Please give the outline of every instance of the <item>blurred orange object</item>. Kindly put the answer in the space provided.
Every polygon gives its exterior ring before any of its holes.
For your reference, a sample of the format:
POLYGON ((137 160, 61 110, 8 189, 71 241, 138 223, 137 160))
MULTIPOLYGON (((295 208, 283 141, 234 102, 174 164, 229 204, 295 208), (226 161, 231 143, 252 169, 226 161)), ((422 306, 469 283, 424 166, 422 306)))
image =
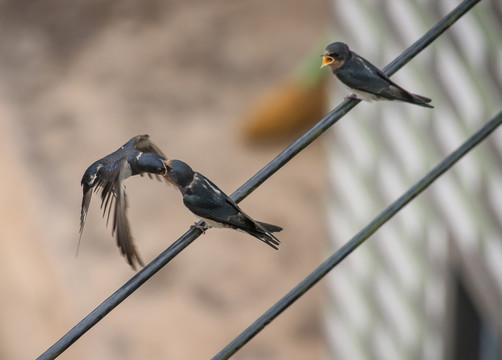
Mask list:
POLYGON ((309 55, 297 75, 278 83, 262 96, 252 108, 244 120, 242 127, 242 134, 245 141, 251 143, 275 140, 279 138, 286 138, 300 133, 319 121, 325 115, 327 107, 326 79, 325 72, 320 71, 320 65, 319 54, 317 53, 309 55))
POLYGON ((294 79, 290 79, 279 84, 262 97, 252 109, 250 113, 245 117, 244 124, 242 128, 243 136, 246 141, 251 143, 261 141, 287 137, 305 130, 320 120, 325 113, 327 98, 324 79, 313 86, 305 86, 294 79))

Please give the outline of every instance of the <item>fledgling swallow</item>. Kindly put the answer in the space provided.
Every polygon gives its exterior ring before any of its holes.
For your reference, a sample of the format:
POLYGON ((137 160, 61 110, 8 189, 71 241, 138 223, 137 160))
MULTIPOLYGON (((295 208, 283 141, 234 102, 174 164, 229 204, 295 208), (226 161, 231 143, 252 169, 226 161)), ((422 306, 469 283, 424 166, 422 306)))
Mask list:
POLYGON ((127 205, 127 200, 123 181, 130 176, 148 174, 148 176, 165 174, 166 170, 165 165, 167 159, 160 149, 151 142, 148 135, 140 135, 132 138, 120 148, 114 152, 95 162, 86 170, 82 178, 83 196, 81 210, 79 243, 81 238, 93 190, 96 192, 101 191, 101 206, 104 218, 108 210, 107 225, 112 207, 115 200, 113 220, 112 235, 116 232, 118 246, 130 265, 136 270, 136 264, 144 265, 135 246, 126 213, 127 205))
POLYGON ((424 107, 433 108, 430 104, 431 99, 420 95, 410 93, 392 81, 375 66, 368 61, 349 49, 347 44, 340 42, 336 42, 327 46, 324 52, 321 56, 323 58, 321 68, 330 66, 334 75, 346 86, 358 96, 351 95, 349 97, 362 99, 367 101, 380 100, 397 100, 419 105, 424 107))
POLYGON ((275 249, 281 242, 271 233, 283 230, 278 226, 256 221, 246 214, 242 210, 236 203, 212 182, 200 173, 193 171, 189 165, 179 160, 168 160, 165 164, 167 172, 165 178, 180 189, 183 197, 183 202, 190 211, 203 220, 210 227, 230 228, 242 231, 251 235, 259 239, 275 249))

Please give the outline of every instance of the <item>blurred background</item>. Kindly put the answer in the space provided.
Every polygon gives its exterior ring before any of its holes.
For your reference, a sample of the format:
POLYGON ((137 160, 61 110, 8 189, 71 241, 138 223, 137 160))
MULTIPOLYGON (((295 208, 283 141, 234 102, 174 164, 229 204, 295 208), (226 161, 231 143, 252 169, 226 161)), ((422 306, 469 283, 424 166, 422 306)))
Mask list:
MULTIPOLYGON (((147 134, 170 157, 184 160, 230 194, 280 152, 294 137, 289 136, 261 144, 245 129, 257 101, 278 83, 294 78, 307 53, 316 52, 316 73, 319 69, 319 55, 325 45, 320 42, 330 22, 329 0, 272 3, 268 1, 80 1, 66 2, 49 0, 38 2, 0 1, 0 149, 2 182, 0 200, 0 359, 25 359, 37 357, 134 274, 120 254, 94 197, 82 239, 79 256, 75 257, 78 236, 82 173, 92 162, 113 151, 137 134, 147 134)), ((210 230, 62 355, 61 359, 196 359, 211 357, 313 269, 320 259, 320 245, 325 237, 322 194, 327 185, 321 144, 314 144, 247 198, 241 206, 256 219, 283 226, 281 251, 274 251, 256 239, 234 230, 210 230)), ((161 182, 138 177, 126 180, 132 231, 143 259, 148 263, 175 240, 197 219, 182 205, 180 191, 161 182)), ((295 359, 318 358, 322 340, 318 288, 238 354, 237 359, 295 359)))
MULTIPOLYGON (((413 359, 502 360, 502 179, 502 131, 499 129, 385 225, 370 239, 329 275, 326 284, 327 301, 323 318, 330 359, 413 359)), ((501 110, 502 100, 502 2, 495 0, 480 2, 434 42, 391 78, 409 90, 430 97, 435 108, 431 110, 400 103, 361 104, 330 130, 331 139, 326 140, 331 196, 327 206, 329 234, 333 250, 338 248, 501 110)), ((462 2, 452 0, 376 1, 334 1, 334 22, 337 33, 353 50, 382 68, 462 2)), ((333 105, 341 98, 336 96, 333 105)))
MULTIPOLYGON (((329 42, 342 41, 381 68, 392 60, 460 2, 451 0, 313 1, 268 2, 264 1, 73 1, 71 5, 61 1, 25 2, 0 0, 0 150, 2 182, 0 189, 0 359, 31 359, 41 354, 134 274, 122 257, 94 198, 84 232, 79 255, 76 259, 81 197, 80 177, 88 166, 138 134, 147 134, 171 158, 183 159, 230 194, 348 94, 325 69, 319 71, 321 52, 329 42)), ((191 359, 210 358, 422 176, 500 110, 502 95, 502 7, 498 0, 484 0, 394 76, 396 81, 411 91, 433 98, 434 110, 401 103, 362 103, 319 140, 312 144, 242 202, 242 207, 255 218, 282 226, 280 251, 274 251, 250 236, 230 230, 209 230, 65 352, 61 359, 191 359)), ((392 220, 329 275, 236 354, 234 359, 502 359, 502 191, 502 137, 500 129, 392 220)), ((196 218, 182 205, 180 191, 161 182, 137 177, 126 180, 131 228, 143 260, 149 262, 187 230, 196 218)))

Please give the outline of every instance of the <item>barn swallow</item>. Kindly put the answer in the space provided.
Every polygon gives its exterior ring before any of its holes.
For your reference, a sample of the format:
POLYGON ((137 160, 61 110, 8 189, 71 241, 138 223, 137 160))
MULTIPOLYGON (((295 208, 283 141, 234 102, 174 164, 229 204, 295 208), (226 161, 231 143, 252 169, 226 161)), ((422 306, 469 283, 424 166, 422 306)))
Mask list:
POLYGON ((321 67, 330 66, 334 75, 346 86, 357 95, 352 95, 348 98, 359 98, 367 101, 380 100, 398 100, 430 108, 434 107, 428 103, 432 100, 423 96, 411 93, 401 87, 388 78, 382 71, 368 61, 349 49, 349 47, 344 43, 338 41, 327 46, 324 52, 321 56, 323 58, 321 67))
POLYGON ((101 206, 104 218, 108 210, 107 225, 112 207, 115 200, 112 235, 116 232, 118 246, 130 265, 136 270, 136 264, 144 265, 134 244, 126 212, 127 200, 123 181, 130 176, 147 173, 149 177, 166 173, 165 163, 167 159, 160 149, 151 142, 148 135, 139 135, 131 139, 116 151, 93 163, 85 172, 82 178, 83 196, 81 210, 79 243, 81 238, 93 190, 96 192, 101 191, 101 206))
POLYGON ((179 160, 168 160, 165 164, 167 172, 165 178, 180 189, 183 197, 183 202, 188 209, 198 217, 202 219, 208 226, 200 230, 204 231, 208 227, 230 228, 242 231, 255 237, 277 250, 280 242, 272 233, 283 230, 278 226, 256 221, 249 216, 229 197, 211 181, 201 174, 192 170, 189 165, 179 160))

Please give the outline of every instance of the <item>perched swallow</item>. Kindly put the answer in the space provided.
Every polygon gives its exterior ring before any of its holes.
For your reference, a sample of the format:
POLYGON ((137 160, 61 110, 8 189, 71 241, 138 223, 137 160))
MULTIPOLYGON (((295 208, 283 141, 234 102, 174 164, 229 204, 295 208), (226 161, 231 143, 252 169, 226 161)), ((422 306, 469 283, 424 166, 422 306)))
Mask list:
POLYGON ((108 210, 107 225, 112 207, 115 200, 112 235, 116 232, 118 246, 130 265, 135 269, 137 263, 144 266, 133 241, 126 212, 127 203, 124 180, 130 176, 147 173, 150 178, 151 174, 162 175, 166 172, 165 163, 168 159, 157 146, 150 142, 148 135, 139 135, 131 139, 116 151, 93 163, 85 172, 81 181, 83 188, 83 196, 81 210, 79 243, 81 238, 93 190, 96 192, 101 191, 101 206, 104 218, 108 210))
POLYGON ((281 231, 281 227, 253 220, 252 218, 242 211, 240 207, 211 181, 201 174, 192 170, 190 166, 179 160, 168 160, 165 164, 167 172, 165 178, 180 189, 183 197, 183 202, 188 209, 198 217, 202 219, 210 227, 230 228, 242 231, 251 235, 259 239, 275 249, 281 242, 271 233, 281 231))
POLYGON ((344 43, 338 41, 327 46, 324 52, 321 56, 323 59, 321 68, 326 66, 330 66, 334 75, 346 86, 358 96, 350 96, 348 97, 360 98, 367 101, 378 100, 398 100, 426 107, 433 108, 429 103, 432 99, 419 95, 410 93, 392 81, 375 66, 368 61, 349 49, 349 47, 344 43))

